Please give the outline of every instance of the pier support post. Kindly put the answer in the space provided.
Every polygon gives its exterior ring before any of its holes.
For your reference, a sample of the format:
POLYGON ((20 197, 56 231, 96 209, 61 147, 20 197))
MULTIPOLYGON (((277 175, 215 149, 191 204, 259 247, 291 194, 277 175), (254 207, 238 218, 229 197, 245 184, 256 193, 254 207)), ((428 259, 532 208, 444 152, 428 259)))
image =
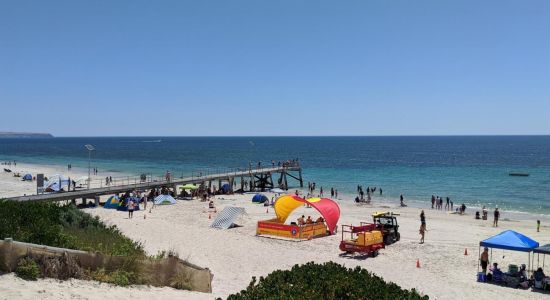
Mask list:
POLYGON ((240 178, 240 183, 241 189, 244 193, 244 183, 242 175, 240 178))
POLYGON ((234 183, 234 179, 235 178, 231 177, 227 180, 229 180, 230 190, 231 193, 235 192, 233 191, 234 189, 233 190, 234 183))
POLYGON ((86 198, 82 198, 82 205, 85 206, 86 206, 86 201, 87 199, 86 198))
POLYGON ((75 206, 76 206, 76 199, 71 199, 71 204, 75 206))
POLYGON ((100 206, 100 198, 99 196, 95 196, 95 206, 98 207, 100 206))
POLYGON ((302 170, 300 167, 299 172, 299 177, 300 187, 303 188, 303 181, 302 174, 302 170))

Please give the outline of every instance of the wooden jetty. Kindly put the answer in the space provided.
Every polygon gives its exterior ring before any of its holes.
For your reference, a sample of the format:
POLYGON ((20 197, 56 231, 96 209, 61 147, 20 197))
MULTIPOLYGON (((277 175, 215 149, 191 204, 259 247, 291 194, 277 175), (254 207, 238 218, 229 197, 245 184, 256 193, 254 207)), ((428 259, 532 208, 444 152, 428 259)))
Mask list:
POLYGON ((303 187, 302 170, 299 163, 294 162, 292 163, 286 163, 280 166, 251 168, 227 170, 217 173, 211 173, 207 170, 195 173, 188 177, 175 178, 165 177, 156 179, 148 175, 144 181, 142 177, 128 177, 125 181, 109 185, 90 188, 78 189, 72 191, 29 195, 6 198, 6 200, 17 201, 57 201, 82 199, 84 202, 88 199, 95 199, 97 204, 100 195, 109 195, 134 191, 137 190, 148 190, 156 188, 171 188, 177 195, 177 186, 188 184, 200 184, 211 189, 213 183, 217 183, 219 189, 224 183, 228 183, 232 192, 235 185, 240 182, 240 189, 245 191, 245 184, 249 191, 264 191, 275 187, 288 188, 288 177, 295 179, 299 182, 300 187, 303 187), (278 175, 277 184, 274 184, 273 177, 278 175))

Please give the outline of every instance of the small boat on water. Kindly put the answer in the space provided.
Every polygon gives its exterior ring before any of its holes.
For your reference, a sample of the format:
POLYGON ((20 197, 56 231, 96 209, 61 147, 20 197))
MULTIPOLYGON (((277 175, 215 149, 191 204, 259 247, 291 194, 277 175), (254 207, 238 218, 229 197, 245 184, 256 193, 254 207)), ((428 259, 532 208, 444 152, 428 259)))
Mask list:
POLYGON ((511 172, 510 171, 509 176, 516 176, 525 177, 529 176, 529 173, 512 172, 511 172))

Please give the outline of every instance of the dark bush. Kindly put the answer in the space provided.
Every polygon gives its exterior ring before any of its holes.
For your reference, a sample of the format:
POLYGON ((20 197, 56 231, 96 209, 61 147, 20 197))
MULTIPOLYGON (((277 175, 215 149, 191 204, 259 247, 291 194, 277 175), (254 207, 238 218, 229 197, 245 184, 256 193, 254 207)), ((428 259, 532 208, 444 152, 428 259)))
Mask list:
POLYGON ((430 297, 420 295, 414 290, 405 290, 393 283, 387 283, 381 278, 360 267, 350 269, 333 262, 329 262, 322 264, 309 263, 302 265, 296 265, 290 270, 278 270, 271 273, 266 277, 260 277, 259 282, 254 276, 246 290, 229 296, 228 300, 249 299, 324 299, 328 300, 335 299, 346 299, 377 300, 386 299, 390 300, 405 299, 421 299, 426 300, 430 297))
POLYGON ((30 258, 24 258, 19 261, 19 262, 17 267, 15 271, 16 275, 21 278, 27 280, 37 280, 37 278, 41 275, 39 266, 38 265, 35 261, 30 258))

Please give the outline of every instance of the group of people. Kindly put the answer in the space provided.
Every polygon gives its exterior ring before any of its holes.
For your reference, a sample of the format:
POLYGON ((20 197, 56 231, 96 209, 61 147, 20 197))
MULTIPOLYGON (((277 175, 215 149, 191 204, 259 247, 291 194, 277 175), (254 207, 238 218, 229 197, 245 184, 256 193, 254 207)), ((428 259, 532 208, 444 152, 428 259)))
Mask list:
POLYGON ((547 277, 543 271, 543 269, 539 267, 530 277, 528 274, 527 269, 525 264, 522 264, 519 268, 515 265, 510 265, 508 272, 503 272, 499 267, 497 262, 493 262, 492 266, 489 268, 489 251, 486 246, 480 256, 480 264, 482 269, 482 273, 486 281, 497 283, 505 282, 508 286, 524 288, 528 288, 530 286, 535 286, 535 288, 546 289, 547 277), (489 269, 490 273, 486 273, 489 269))
MULTIPOLYGON (((431 207, 432 209, 443 210, 443 197, 432 195, 431 198, 431 207)), ((453 207, 454 205, 453 201, 452 200, 451 202, 449 197, 446 197, 445 201, 446 200, 444 209, 447 210, 453 211, 453 207)))
POLYGON ((366 190, 366 199, 365 196, 365 192, 363 189, 362 185, 357 185, 357 190, 358 196, 356 196, 355 201, 357 203, 365 203, 369 204, 372 200, 371 195, 375 193, 377 189, 379 190, 379 194, 382 195, 383 191, 382 192, 382 188, 372 187, 367 187, 366 190))
POLYGON ((107 185, 111 185, 113 181, 112 178, 112 176, 109 176, 105 177, 105 184, 107 185))
POLYGON ((307 217, 307 220, 303 214, 302 216, 297 219, 297 224, 301 226, 311 224, 319 223, 323 223, 324 221, 323 217, 320 217, 318 218, 314 221, 310 216, 307 217))
POLYGON ((3 165, 11 166, 13 162, 14 167, 15 166, 17 165, 15 159, 12 163, 12 161, 6 161, 2 162, 2 166, 3 165))

